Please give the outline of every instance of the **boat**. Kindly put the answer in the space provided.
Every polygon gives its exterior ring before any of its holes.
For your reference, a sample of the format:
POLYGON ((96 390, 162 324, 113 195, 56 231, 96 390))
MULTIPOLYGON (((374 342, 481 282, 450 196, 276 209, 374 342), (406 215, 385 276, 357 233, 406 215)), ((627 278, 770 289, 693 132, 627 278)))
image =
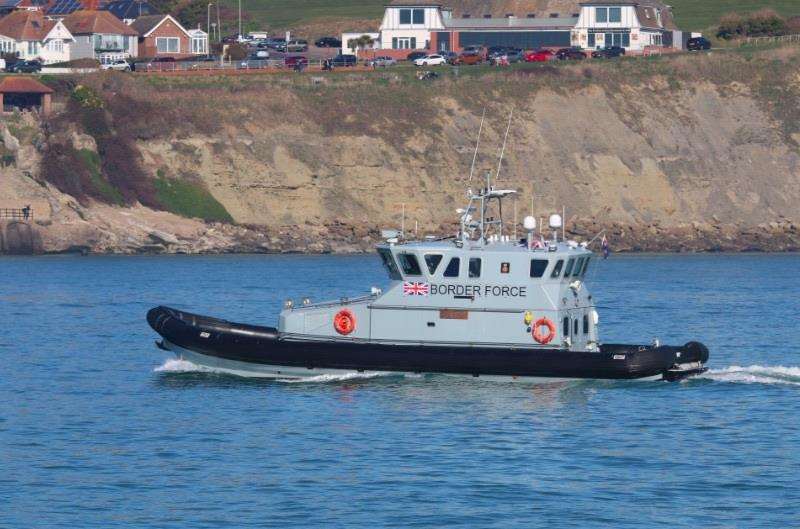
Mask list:
POLYGON ((596 257, 588 240, 581 243, 565 238, 562 214, 550 214, 547 233, 532 215, 524 217, 522 238, 503 226, 502 201, 518 193, 513 189, 495 189, 488 175, 484 188, 467 191, 468 206, 457 210, 460 224, 456 234, 444 237, 407 238, 403 230, 384 230, 376 250, 390 281, 385 291, 374 287, 364 296, 317 303, 286 300, 276 327, 242 324, 158 305, 147 313, 147 322, 162 338, 156 345, 192 363, 224 372, 284 379, 300 379, 328 374, 369 373, 432 373, 507 380, 549 381, 580 379, 657 379, 673 382, 705 371, 710 350, 697 340, 680 345, 603 343, 599 334, 599 317, 594 299, 584 280, 596 257))

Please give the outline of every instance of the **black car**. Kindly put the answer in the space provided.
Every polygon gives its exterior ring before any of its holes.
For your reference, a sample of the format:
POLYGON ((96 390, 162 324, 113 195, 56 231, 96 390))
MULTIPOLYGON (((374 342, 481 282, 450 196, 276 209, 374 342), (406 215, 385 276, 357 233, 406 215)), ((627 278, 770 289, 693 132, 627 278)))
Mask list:
POLYGON ((687 44, 687 50, 692 51, 711 50, 711 42, 707 39, 703 37, 696 37, 688 39, 687 44))
POLYGON ((409 53, 406 58, 406 60, 410 61, 414 61, 420 58, 424 57, 428 55, 428 53, 421 51, 416 51, 409 53))
POLYGON ((340 48, 342 44, 341 40, 334 37, 323 37, 314 42, 315 46, 321 48, 325 47, 332 48, 340 48))
POLYGON ((331 59, 331 64, 336 67, 349 67, 356 66, 357 62, 357 57, 354 55, 344 54, 340 54, 331 59))
POLYGON ((23 61, 19 60, 11 64, 7 65, 6 72, 13 73, 36 73, 41 71, 42 67, 41 62, 34 60, 25 60, 23 61))
POLYGON ((612 46, 596 50, 592 52, 592 58, 614 58, 619 57, 625 55, 626 52, 624 48, 617 46, 612 46))
POLYGON ((582 60, 586 58, 585 53, 581 50, 577 48, 562 48, 557 51, 555 55, 556 59, 561 60, 582 60))

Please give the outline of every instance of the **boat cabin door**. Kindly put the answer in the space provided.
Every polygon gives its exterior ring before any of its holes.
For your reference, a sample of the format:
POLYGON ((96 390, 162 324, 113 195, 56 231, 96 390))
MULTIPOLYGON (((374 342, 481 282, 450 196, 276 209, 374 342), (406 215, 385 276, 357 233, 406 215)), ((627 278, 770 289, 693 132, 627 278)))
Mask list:
POLYGON ((568 310, 563 317, 562 324, 562 332, 565 337, 569 337, 570 343, 570 350, 585 350, 589 337, 589 314, 584 310, 577 310, 568 310))

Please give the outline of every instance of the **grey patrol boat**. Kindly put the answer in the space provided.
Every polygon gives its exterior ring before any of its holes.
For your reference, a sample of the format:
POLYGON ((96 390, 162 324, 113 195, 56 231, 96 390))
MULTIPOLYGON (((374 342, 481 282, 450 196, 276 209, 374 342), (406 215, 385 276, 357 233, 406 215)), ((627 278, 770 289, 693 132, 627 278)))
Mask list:
POLYGON ((527 237, 517 240, 503 231, 502 201, 516 191, 495 189, 488 185, 477 192, 468 191, 469 205, 459 210, 460 228, 455 236, 436 240, 406 241, 401 232, 384 233, 386 240, 376 248, 391 282, 385 292, 374 287, 368 296, 320 303, 286 301, 277 328, 235 323, 161 306, 151 309, 146 316, 151 327, 163 337, 156 345, 193 363, 226 372, 289 379, 358 372, 438 373, 475 377, 533 380, 574 379, 635 379, 650 378, 674 381, 705 371, 709 352, 703 344, 692 341, 681 346, 608 344, 600 341, 596 304, 583 280, 595 257, 586 244, 557 238, 563 220, 558 214, 550 217, 551 234, 546 239, 532 216, 523 219, 527 237))

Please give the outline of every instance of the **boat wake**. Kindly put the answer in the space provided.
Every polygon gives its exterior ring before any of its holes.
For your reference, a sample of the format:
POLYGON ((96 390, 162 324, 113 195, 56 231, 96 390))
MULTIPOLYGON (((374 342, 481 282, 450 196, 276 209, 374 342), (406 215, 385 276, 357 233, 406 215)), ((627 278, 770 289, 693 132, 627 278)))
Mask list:
POLYGON ((768 366, 755 365, 747 366, 734 366, 721 369, 712 369, 695 378, 708 379, 719 382, 753 384, 775 384, 796 386, 800 386, 800 367, 768 366))
POLYGON ((168 359, 160 366, 156 367, 153 371, 159 373, 208 373, 215 372, 210 368, 200 366, 188 361, 179 359, 168 359))

